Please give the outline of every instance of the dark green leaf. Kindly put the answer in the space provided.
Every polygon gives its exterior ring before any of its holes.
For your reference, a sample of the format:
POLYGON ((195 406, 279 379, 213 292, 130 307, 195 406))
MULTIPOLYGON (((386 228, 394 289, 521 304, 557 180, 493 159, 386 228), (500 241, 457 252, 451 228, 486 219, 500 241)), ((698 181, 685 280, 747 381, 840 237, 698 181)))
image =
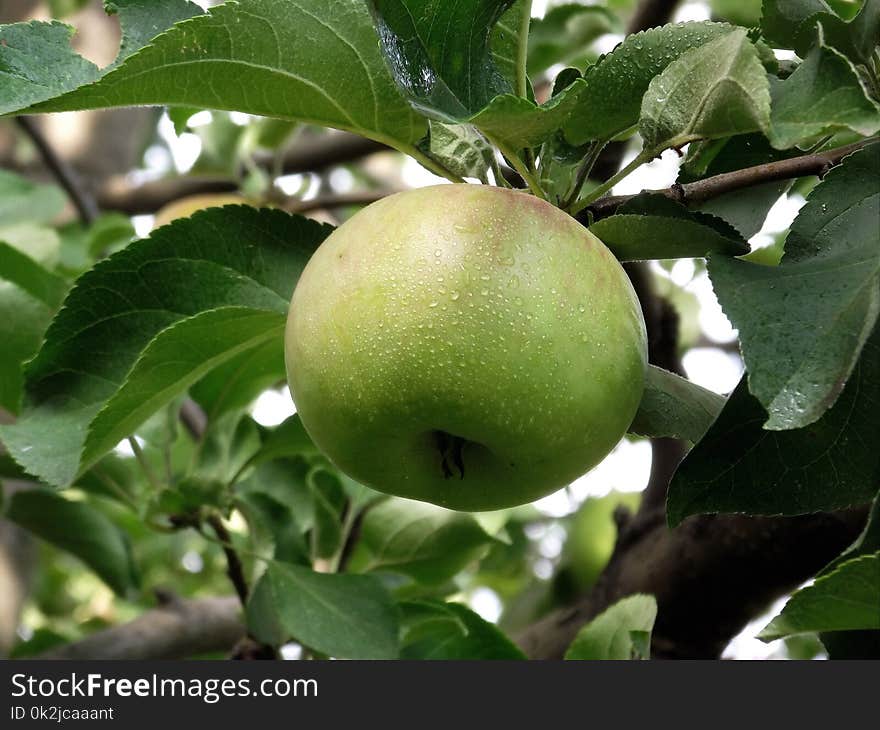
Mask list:
POLYGON ((776 268, 718 257, 709 259, 709 272, 723 308, 739 331, 751 390, 769 412, 768 429, 796 428, 814 422, 835 401, 877 318, 880 300, 880 181, 876 173, 880 166, 880 145, 873 145, 846 158, 814 189, 792 227, 781 264, 776 268))
POLYGON ((527 43, 521 42, 522 36, 530 34, 532 0, 513 0, 508 9, 504 12, 491 30, 489 43, 492 59, 499 71, 510 87, 515 89, 521 84, 526 82, 526 59, 522 57, 527 49, 527 43))
POLYGON ((811 142, 829 134, 845 131, 851 131, 863 136, 874 134, 880 127, 880 106, 867 95, 856 70, 845 56, 825 44, 819 44, 812 49, 799 67, 784 81, 775 80, 771 87, 772 99, 770 138, 775 147, 782 149, 811 142))
POLYGON ((820 575, 829 573, 845 562, 856 557, 880 551, 880 491, 873 502, 868 521, 863 531, 853 545, 823 569, 820 575))
POLYGON ((684 53, 731 32, 733 27, 725 24, 698 22, 668 25, 628 36, 618 47, 587 69, 585 76, 585 87, 579 95, 579 103, 564 126, 566 138, 575 146, 591 140, 609 140, 637 124, 640 114, 642 99, 652 79, 684 53))
POLYGON ((279 643, 279 636, 292 637, 312 649, 334 657, 357 659, 392 659, 398 656, 398 617, 390 596, 379 580, 371 576, 318 573, 301 566, 272 563, 255 588, 247 609, 248 626, 257 638, 275 644, 279 643))
POLYGON ((122 37, 119 53, 114 65, 118 64, 126 58, 146 45, 152 39, 179 21, 190 18, 203 12, 199 6, 187 0, 104 0, 104 5, 108 14, 118 14, 122 32, 122 37))
POLYGON ((867 502, 874 496, 880 474, 880 453, 877 436, 880 431, 880 332, 879 328, 865 346, 862 356, 837 402, 822 418, 809 426, 794 431, 769 431, 762 428, 766 413, 743 379, 706 435, 685 458, 672 480, 667 500, 667 514, 670 525, 676 525, 690 514, 740 512, 751 514, 800 514, 849 507, 867 502))
POLYGON ((525 655, 495 626, 460 604, 421 600, 400 604, 403 615, 404 631, 400 658, 431 660, 507 660, 526 659, 525 655))
POLYGON ((577 80, 563 91, 555 95, 543 105, 538 105, 528 99, 509 94, 498 95, 483 109, 473 116, 469 117, 469 121, 490 137, 514 149, 537 146, 562 127, 564 123, 578 104, 579 95, 583 89, 585 83, 581 80, 577 80))
POLYGON ((492 540, 471 515, 451 511, 421 502, 394 498, 383 501, 368 510, 362 522, 358 547, 350 563, 350 570, 357 572, 375 570, 397 572, 407 575, 422 583, 439 584, 449 580, 480 555, 492 540))
POLYGON ((616 660, 649 659, 651 634, 657 613, 657 602, 653 596, 637 594, 622 599, 600 614, 580 630, 565 655, 566 660, 616 660))
POLYGON ((242 352, 213 370, 190 388, 191 395, 204 409, 209 420, 216 419, 227 413, 247 407, 266 389, 282 381, 285 375, 283 341, 279 338, 272 338, 258 346, 242 352))
POLYGON ((649 366, 642 400, 633 422, 629 428, 629 432, 649 438, 672 437, 698 442, 709 428, 724 406, 725 401, 723 397, 705 389, 675 374, 654 366, 649 366))
POLYGON ((697 139, 710 139, 765 130, 769 127, 770 97, 767 75, 754 45, 750 42, 744 29, 737 29, 686 52, 667 66, 664 71, 652 79, 642 101, 639 128, 646 149, 656 154, 669 147, 678 147, 697 139))
POLYGON ((6 447, 28 470, 53 485, 68 485, 82 468, 101 456, 131 429, 215 365, 271 337, 280 337, 292 289, 310 254, 332 229, 279 211, 235 206, 208 210, 156 230, 150 238, 135 243, 101 263, 80 279, 47 332, 45 345, 28 367, 26 408, 17 424, 0 429, 6 447))
MULTIPOLYGON (((688 156, 679 174, 678 183, 684 183, 761 164, 773 162, 798 154, 798 150, 785 152, 774 149, 763 134, 747 134, 724 139, 691 144, 688 149, 688 156)), ((699 205, 697 209, 728 221, 746 239, 751 238, 761 230, 771 207, 790 186, 792 182, 784 180, 758 185, 724 194, 699 205)))
POLYGON ((337 474, 325 467, 317 467, 308 473, 307 482, 312 494, 314 505, 314 523, 312 529, 312 545, 314 556, 322 558, 332 558, 341 547, 342 533, 342 519, 346 496, 342 483, 337 474))
POLYGON ((44 25, 40 36, 25 23, 0 29, 0 35, 7 43, 0 58, 14 53, 16 78, 25 80, 1 87, 0 113, 18 111, 45 99, 38 112, 139 105, 173 105, 231 110, 310 122, 357 132, 408 151, 424 135, 425 125, 402 98, 385 66, 367 6, 360 0, 295 0, 251 0, 245 5, 229 2, 175 26, 91 85, 99 75, 93 66, 74 74, 85 61, 61 47, 69 29, 58 25, 52 37, 43 39, 40 49, 33 46, 48 32, 44 25), (236 83, 218 83, 221 78, 235 78, 236 83))
POLYGON ((654 194, 642 194, 620 208, 616 214, 593 223, 589 228, 621 261, 702 257, 713 252, 741 255, 749 252, 748 244, 737 231, 723 220, 702 212, 689 211, 686 207, 662 195, 654 194))
POLYGON ((0 406, 15 414, 19 413, 24 385, 23 364, 33 356, 39 349, 43 334, 51 319, 52 312, 44 303, 34 298, 18 287, 4 281, 0 281, 0 342, 2 342, 2 357, 0 357, 0 406))
POLYGON ((784 48, 794 48, 794 42, 798 29, 805 20, 818 13, 825 12, 829 14, 833 14, 828 5, 822 0, 764 0, 761 24, 761 29, 765 37, 777 47, 784 48))
MULTIPOLYGON (((854 17, 849 19, 843 18, 835 12, 821 11, 812 15, 797 27, 791 46, 803 57, 815 43, 818 29, 824 34, 827 43, 850 58, 855 63, 869 66, 872 53, 880 41, 880 0, 864 0, 860 12, 854 17)), ((842 8, 838 5, 833 9, 839 12, 842 8)))
POLYGON ((880 551, 846 561, 833 571, 818 578, 814 584, 795 593, 777 617, 759 634, 759 638, 768 641, 794 634, 823 631, 880 630, 880 551))
POLYGON ((442 120, 455 121, 472 115, 488 104, 496 95, 512 91, 509 81, 503 77, 492 59, 489 40, 491 31, 506 10, 513 4, 513 0, 463 0, 453 3, 433 2, 429 0, 371 0, 381 43, 393 75, 401 89, 414 105, 428 114, 442 120))
POLYGON ((59 548, 75 555, 85 563, 118 594, 124 595, 135 588, 139 582, 127 537, 104 515, 86 503, 68 500, 47 489, 33 489, 16 492, 11 499, 5 517, 59 548))
POLYGON ((100 73, 96 66, 75 53, 68 43, 74 31, 70 26, 57 22, 32 22, 0 25, 0 107, 0 115, 16 111, 57 96, 99 79, 100 73))
POLYGON ((242 511, 250 527, 251 539, 255 546, 255 551, 263 558, 304 565, 310 565, 309 552, 302 531, 289 507, 267 493, 255 491, 248 491, 236 499, 236 507, 242 511))

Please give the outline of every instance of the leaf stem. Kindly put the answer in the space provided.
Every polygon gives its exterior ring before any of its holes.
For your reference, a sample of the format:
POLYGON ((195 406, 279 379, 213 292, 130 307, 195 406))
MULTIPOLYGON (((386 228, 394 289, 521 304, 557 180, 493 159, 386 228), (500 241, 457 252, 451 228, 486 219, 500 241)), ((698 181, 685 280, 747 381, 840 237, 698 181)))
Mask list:
POLYGON ((527 0, 523 4, 517 41, 516 80, 516 92, 519 97, 527 98, 527 85, 528 83, 527 64, 528 41, 531 18, 531 12, 532 0, 527 0))
POLYGON ((607 143, 599 140, 593 142, 587 154, 583 160, 578 170, 575 182, 570 192, 561 206, 563 209, 567 209, 574 203, 593 169, 602 151, 605 147, 607 143))
POLYGON ((139 444, 135 436, 129 436, 127 440, 137 460, 142 471, 155 492, 159 492, 162 486, 156 477, 146 458, 144 453, 139 444))
POLYGON ((511 165, 527 184, 530 191, 536 196, 542 199, 547 200, 547 195, 543 190, 537 178, 519 156, 515 152, 502 142, 487 135, 487 139, 498 148, 511 165))
POLYGON ((653 152, 647 152, 643 149, 634 159, 617 173, 604 183, 592 191, 571 207, 570 214, 575 215, 603 196, 608 192, 617 184, 628 176, 643 164, 651 160, 654 156, 653 152))

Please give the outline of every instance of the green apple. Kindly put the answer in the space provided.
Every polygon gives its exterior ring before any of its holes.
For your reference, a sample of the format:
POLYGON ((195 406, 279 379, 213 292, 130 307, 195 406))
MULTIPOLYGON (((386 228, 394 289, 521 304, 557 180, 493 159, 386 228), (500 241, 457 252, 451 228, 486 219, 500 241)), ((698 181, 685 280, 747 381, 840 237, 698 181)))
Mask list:
POLYGON ((392 195, 363 209, 329 236, 307 264, 292 297, 285 337, 286 362, 292 395, 305 428, 325 455, 352 478, 379 491, 467 511, 491 510, 530 502, 566 485, 598 463, 625 434, 642 396, 646 363, 646 337, 640 305, 624 271, 608 249, 576 221, 548 203, 525 193, 480 185, 441 185, 392 195))

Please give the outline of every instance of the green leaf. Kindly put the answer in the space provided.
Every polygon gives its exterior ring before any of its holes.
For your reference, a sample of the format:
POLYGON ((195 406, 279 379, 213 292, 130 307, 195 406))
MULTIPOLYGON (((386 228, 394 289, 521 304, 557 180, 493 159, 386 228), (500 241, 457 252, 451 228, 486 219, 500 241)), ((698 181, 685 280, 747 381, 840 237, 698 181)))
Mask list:
POLYGON ((108 14, 117 14, 122 28, 122 38, 118 55, 114 65, 118 65, 123 60, 149 43, 149 41, 176 23, 190 18, 203 12, 199 6, 187 0, 104 0, 105 9, 108 14))
POLYGON ((795 593, 784 607, 781 613, 762 630, 758 638, 768 641, 795 634, 824 631, 880 630, 880 552, 858 557, 845 562, 831 572, 816 579, 814 584, 795 593))
POLYGON ((437 601, 420 600, 400 603, 403 616, 403 634, 401 658, 406 659, 439 660, 511 660, 526 659, 525 655, 495 626, 464 606, 456 603, 444 603, 437 601))
POLYGON ((307 482, 312 494, 314 505, 314 523, 312 529, 312 547, 315 557, 330 558, 336 555, 341 546, 343 536, 342 531, 342 518, 346 500, 346 495, 340 479, 335 472, 320 465, 310 471, 307 477, 307 482))
POLYGON ((217 419, 227 413, 246 408, 266 389, 284 380, 285 374, 283 340, 272 338, 260 345, 240 353, 213 370, 190 388, 190 394, 203 408, 209 420, 217 419))
MULTIPOLYGON (((838 13, 845 7, 836 2, 833 9, 820 9, 814 1, 807 4, 815 10, 800 23, 791 26, 787 29, 785 47, 793 48, 801 57, 805 57, 815 44, 818 30, 824 35, 827 43, 845 55, 854 63, 869 66, 872 53, 880 41, 880 2, 876 0, 864 0, 859 11, 854 17, 844 18, 838 13)), ((847 5, 851 8, 856 6, 852 4, 847 5)))
POLYGON ((230 357, 259 343, 283 339, 284 317, 278 313, 257 311, 243 307, 228 307, 202 312, 167 327, 150 342, 127 375, 123 384, 105 404, 91 422, 81 458, 81 467, 87 467, 109 450, 150 415, 214 367, 230 357))
POLYGON ((59 548, 76 556, 92 569, 99 577, 119 595, 125 595, 138 586, 137 572, 134 564, 128 539, 107 517, 86 503, 73 501, 61 497, 49 489, 40 488, 16 492, 11 498, 5 517, 59 548))
MULTIPOLYGON (((33 224, 50 222, 63 210, 66 199, 64 194, 57 186, 38 184, 7 171, 0 169, 0 226, 6 227, 25 222, 33 224)), ((4 46, 0 42, 0 69, 2 69, 4 46)), ((0 101, 3 97, 3 85, 0 83, 0 101)), ((3 33, 2 26, 0 26, 0 39, 3 33)))
POLYGON ((619 23, 614 16, 607 8, 595 6, 586 6, 573 3, 551 7, 542 19, 532 20, 528 41, 528 73, 533 76, 557 64, 576 64, 586 52, 592 42, 603 35, 612 32, 619 23))
POLYGON ((301 528, 289 507, 267 493, 256 491, 248 491, 236 498, 236 506, 244 515, 250 527, 251 540, 255 545, 255 552, 263 558, 310 566, 309 552, 301 528))
POLYGON ((208 369, 200 358, 208 357, 212 366, 271 336, 279 337, 292 290, 308 258, 331 228, 274 210, 231 206, 204 211, 156 230, 150 238, 137 242, 102 262, 79 279, 46 334, 45 344, 26 370, 26 407, 17 424, 0 428, 0 434, 10 452, 30 472, 53 485, 68 486, 82 468, 99 457, 123 431, 171 399, 208 369))
POLYGON ((763 0, 763 9, 761 23, 761 29, 765 38, 777 47, 782 48, 794 48, 794 39, 802 23, 815 14, 825 12, 829 14, 833 14, 829 6, 822 0, 763 0))
POLYGON ((134 228, 129 217, 119 213, 112 212, 101 215, 92 225, 88 231, 86 249, 92 258, 99 258, 114 252, 131 242, 136 236, 134 228))
POLYGON ((775 80, 771 87, 772 97, 771 126, 768 134, 774 146, 783 149, 814 141, 826 135, 848 130, 867 137, 880 129, 880 106, 869 97, 856 70, 845 56, 828 46, 821 44, 813 48, 802 63, 789 78, 783 81, 775 80))
POLYGON ((0 278, 14 284, 50 308, 57 308, 67 289, 67 283, 61 278, 52 273, 28 256, 0 240, 0 278))
POLYGON ((429 124, 429 134, 422 144, 426 154, 438 162, 451 172, 463 178, 475 178, 486 183, 488 170, 493 166, 494 150, 485 138, 471 125, 463 124, 447 124, 431 120, 429 124))
POLYGON ((96 66, 75 53, 68 43, 74 32, 73 28, 61 23, 31 21, 0 26, 0 115, 20 110, 60 95, 99 79, 100 73, 96 66))
POLYGON ((362 572, 374 570, 402 573, 422 583, 441 584, 452 578, 480 555, 492 540, 471 515, 447 510, 425 503, 391 497, 368 509, 362 522, 359 543, 349 565, 353 572, 362 572))
POLYGON ((258 639, 277 645, 279 635, 291 637, 312 649, 332 657, 356 659, 392 659, 398 656, 398 617, 390 596, 379 580, 371 576, 318 573, 301 566, 272 563, 256 586, 247 608, 248 627, 258 639))
POLYGON ((713 252, 741 255, 749 252, 749 246, 739 233, 723 220, 705 213, 693 211, 663 195, 655 194, 642 194, 623 205, 616 214, 593 223, 589 228, 621 261, 702 257, 713 252))
MULTIPOLYGON (((250 0, 245 4, 230 1, 172 27, 99 80, 58 97, 60 93, 97 79, 97 73, 59 86, 57 78, 68 78, 70 57, 59 59, 33 51, 19 62, 18 75, 38 78, 23 88, 0 92, 0 113, 25 110, 37 101, 50 100, 28 110, 41 112, 138 105, 172 105, 240 111, 263 116, 305 121, 360 133, 406 150, 424 135, 425 125, 402 98, 385 66, 368 10, 362 0, 295 0, 250 0), (47 91, 38 74, 55 84, 47 91), (236 83, 218 82, 234 78, 236 83)), ((7 42, 8 47, 24 56, 31 33, 19 24, 15 43, 7 42)), ((59 38, 44 43, 58 56, 59 38)))
POLYGON ((231 412, 209 423, 197 453, 194 475, 203 481, 212 481, 227 485, 231 485, 235 479, 258 452, 261 446, 259 427, 251 417, 237 412, 231 412))
POLYGON ((543 105, 538 105, 528 99, 509 94, 498 95, 484 108, 467 119, 492 139, 497 140, 514 149, 537 146, 561 128, 578 104, 579 96, 584 87, 584 81, 578 79, 567 88, 555 95, 543 105))
POLYGON ((750 394, 743 379, 708 432, 685 458, 672 480, 667 499, 667 518, 672 527, 688 516, 701 513, 800 514, 851 507, 871 500, 876 491, 880 457, 875 437, 880 430, 880 333, 879 329, 865 346, 861 358, 835 406, 810 426, 790 431, 769 431, 761 428, 767 414, 756 398, 750 394))
MULTIPOLYGON (((688 147, 688 156, 679 173, 678 182, 685 183, 744 168, 777 161, 798 154, 798 149, 787 152, 774 149, 764 135, 755 133, 693 144, 688 147)), ((697 209, 723 219, 732 225, 746 240, 761 231, 769 211, 782 194, 790 187, 792 181, 784 180, 766 183, 727 193, 698 205, 697 209)))
POLYGON ((609 140, 636 125, 639 120, 642 101, 652 79, 659 74, 684 53, 730 33, 734 28, 726 24, 702 22, 691 22, 664 26, 628 36, 618 47, 587 69, 585 76, 585 87, 579 95, 579 102, 564 126, 565 137, 574 145, 581 145, 590 140, 609 140))
POLYGON ((710 139, 768 129, 769 124, 770 98, 767 75, 755 47, 749 40, 744 29, 739 28, 723 36, 688 51, 667 66, 663 72, 651 80, 642 102, 639 128, 646 149, 656 154, 665 149, 679 146, 697 139, 710 139))
POLYGON ((709 272, 722 308, 738 329, 751 389, 769 413, 768 429, 796 428, 814 422, 836 400, 880 311, 880 240, 877 223, 880 218, 880 181, 875 171, 880 167, 880 145, 874 144, 847 157, 839 167, 834 168, 814 190, 792 226, 782 263, 776 268, 714 256, 709 260, 709 272))
POLYGON ((510 87, 516 89, 520 83, 526 83, 526 59, 522 56, 527 53, 527 44, 521 36, 530 34, 532 0, 514 0, 509 8, 504 12, 491 30, 489 42, 492 59, 502 77, 506 80, 510 87))
POLYGON ((719 17, 729 22, 747 27, 754 27, 759 25, 762 13, 762 0, 709 0, 709 5, 715 17, 719 17))
POLYGON ((263 441, 260 451, 252 458, 251 465, 255 465, 266 461, 302 455, 316 455, 320 453, 305 430, 298 414, 294 414, 274 428, 266 432, 263 441))
POLYGON ((860 12, 850 20, 845 20, 836 15, 831 16, 823 14, 818 17, 829 44, 848 56, 853 62, 868 65, 875 49, 880 42, 880 0, 864 0, 860 12))
POLYGON ((513 91, 510 83, 501 73, 493 61, 490 46, 490 33, 505 11, 513 4, 513 0, 463 0, 453 3, 433 2, 429 0, 370 0, 383 50, 395 79, 403 92, 414 106, 436 119, 454 121, 470 116, 484 107, 498 94, 513 91))
POLYGON ((657 612, 657 602, 653 596, 637 594, 622 599, 600 614, 580 630, 565 655, 566 660, 617 660, 646 659, 650 657, 650 647, 651 635, 657 612))
POLYGON ((48 306, 11 283, 0 281, 0 342, 2 342, 2 357, 0 357, 0 406, 14 414, 19 414, 24 384, 24 377, 22 367, 39 349, 43 335, 52 317, 52 312, 48 306))
POLYGON ((701 387, 675 374, 654 366, 649 366, 643 396, 634 420, 628 430, 632 433, 649 438, 670 437, 685 439, 695 444, 701 439, 723 408, 725 400, 722 396, 701 387))

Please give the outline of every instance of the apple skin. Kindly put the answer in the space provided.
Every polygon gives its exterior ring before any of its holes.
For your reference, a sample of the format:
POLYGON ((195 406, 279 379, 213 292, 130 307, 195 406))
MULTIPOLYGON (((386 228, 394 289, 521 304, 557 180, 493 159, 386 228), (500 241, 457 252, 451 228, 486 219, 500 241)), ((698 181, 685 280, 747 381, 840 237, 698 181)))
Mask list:
POLYGON ((329 459, 352 478, 379 491, 465 511, 492 510, 531 502, 571 482, 597 464, 625 434, 641 399, 647 359, 645 330, 640 305, 623 269, 603 243, 565 213, 531 195, 500 188, 458 184, 423 188, 393 195, 363 209, 331 234, 310 259, 293 293, 285 335, 286 365, 293 398, 305 429, 329 459))
POLYGON ((253 201, 247 199, 240 195, 232 193, 226 194, 219 193, 209 194, 205 193, 187 196, 171 202, 160 209, 156 214, 153 227, 158 228, 180 218, 186 218, 198 211, 213 207, 221 207, 227 205, 255 205, 253 201))

